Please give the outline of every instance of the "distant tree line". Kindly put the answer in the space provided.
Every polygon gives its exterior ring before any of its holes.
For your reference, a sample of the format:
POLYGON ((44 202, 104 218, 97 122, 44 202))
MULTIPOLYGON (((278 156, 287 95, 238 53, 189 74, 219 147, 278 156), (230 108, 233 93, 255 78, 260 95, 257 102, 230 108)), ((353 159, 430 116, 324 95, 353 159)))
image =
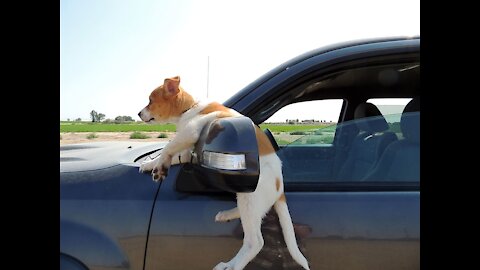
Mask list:
MULTIPOLYGON (((299 121, 299 119, 286 119, 286 123, 289 124, 294 125, 292 124, 297 124, 301 123, 305 124, 312 123, 325 123, 328 121, 324 120, 319 120, 311 119, 303 120, 299 121)), ((329 122, 331 122, 330 120, 329 122)))
POLYGON ((92 120, 92 122, 101 122, 104 118, 105 120, 105 114, 101 113, 98 113, 94 110, 93 109, 90 113, 90 116, 92 120))
MULTIPOLYGON (((135 120, 130 116, 118 116, 113 119, 105 119, 105 114, 93 110, 90 112, 90 116, 91 122, 97 122, 112 123, 116 123, 116 124, 120 123, 131 122, 135 122, 135 120)), ((71 121, 81 122, 82 120, 81 118, 77 118, 74 120, 71 121)), ((67 122, 72 120, 69 118, 67 118, 67 122)))
POLYGON ((117 116, 115 119, 115 121, 122 122, 134 122, 135 120, 130 116, 117 116))
POLYGON ((135 120, 130 116, 116 116, 114 120, 111 119, 107 119, 103 122, 108 123, 113 123, 118 124, 123 123, 134 122, 135 120))

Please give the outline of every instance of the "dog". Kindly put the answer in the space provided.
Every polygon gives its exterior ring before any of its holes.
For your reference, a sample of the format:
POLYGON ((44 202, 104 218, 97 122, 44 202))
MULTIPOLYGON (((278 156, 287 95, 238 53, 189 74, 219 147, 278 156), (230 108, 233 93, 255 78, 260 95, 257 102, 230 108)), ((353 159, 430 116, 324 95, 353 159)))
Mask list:
MULTIPOLYGON (((267 136, 256 125, 255 130, 259 153, 260 173, 257 187, 255 191, 250 193, 237 193, 237 207, 229 210, 219 212, 215 217, 215 222, 224 222, 240 218, 244 234, 243 245, 236 255, 228 262, 220 262, 213 270, 241 270, 259 253, 264 244, 261 229, 262 219, 270 209, 273 206, 278 215, 287 247, 293 259, 305 269, 309 269, 308 262, 299 249, 296 240, 292 222, 287 205, 284 190, 281 162, 267 136)), ((175 123, 177 128, 177 134, 163 149, 160 155, 155 159, 141 163, 140 172, 151 172, 154 181, 162 181, 166 176, 169 168, 172 164, 190 162, 193 148, 198 139, 203 128, 213 120, 220 118, 240 116, 241 114, 216 102, 204 103, 197 101, 180 86, 180 76, 164 79, 164 84, 152 91, 149 97, 149 104, 139 112, 139 116, 145 123, 175 123)))

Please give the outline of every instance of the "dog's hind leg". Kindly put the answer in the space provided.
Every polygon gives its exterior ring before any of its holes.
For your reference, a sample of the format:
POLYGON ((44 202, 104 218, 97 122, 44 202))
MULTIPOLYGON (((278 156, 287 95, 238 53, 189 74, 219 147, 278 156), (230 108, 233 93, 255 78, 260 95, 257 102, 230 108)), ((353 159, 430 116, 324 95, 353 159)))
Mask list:
POLYGON ((270 206, 266 206, 266 204, 257 198, 255 193, 237 194, 238 210, 240 214, 242 226, 244 233, 243 245, 234 258, 233 258, 227 263, 220 263, 213 269, 217 270, 221 269, 222 270, 228 269, 241 270, 260 252, 264 244, 264 240, 261 231, 261 227, 262 219, 267 211, 270 209, 270 206))
POLYGON ((298 247, 296 239, 293 225, 284 194, 282 194, 277 202, 275 202, 274 207, 278 215, 280 224, 281 226, 287 248, 289 252, 293 259, 305 269, 308 270, 310 269, 307 260, 301 252, 298 247))
POLYGON ((231 220, 240 218, 240 213, 238 209, 238 207, 236 207, 229 210, 222 211, 218 212, 216 216, 215 217, 215 221, 218 222, 226 222, 231 221, 231 220))

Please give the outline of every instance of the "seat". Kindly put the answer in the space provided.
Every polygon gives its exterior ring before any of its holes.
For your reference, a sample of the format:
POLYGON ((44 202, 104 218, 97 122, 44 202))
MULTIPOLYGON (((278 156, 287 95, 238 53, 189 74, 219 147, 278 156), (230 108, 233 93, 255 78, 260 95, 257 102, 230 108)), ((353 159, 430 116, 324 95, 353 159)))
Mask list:
POLYGON ((383 152, 389 144, 397 140, 397 136, 392 132, 384 132, 390 128, 385 119, 377 107, 371 103, 365 102, 358 105, 354 113, 355 123, 359 130, 359 134, 354 139, 348 152, 346 160, 337 175, 337 180, 342 181, 361 181, 366 175, 370 171, 374 168, 383 152))
POLYGON ((420 102, 419 98, 414 98, 405 107, 400 120, 400 126, 404 138, 390 144, 385 150, 376 167, 365 177, 364 181, 420 181, 420 118, 420 102))

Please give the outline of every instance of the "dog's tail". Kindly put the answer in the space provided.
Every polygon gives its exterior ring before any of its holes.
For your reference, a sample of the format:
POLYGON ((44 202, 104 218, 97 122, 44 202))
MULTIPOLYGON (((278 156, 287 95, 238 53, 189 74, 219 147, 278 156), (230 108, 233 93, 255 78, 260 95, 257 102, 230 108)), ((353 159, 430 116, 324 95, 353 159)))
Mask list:
POLYGON ((308 262, 299 249, 297 243, 291 217, 289 213, 288 207, 283 193, 280 198, 275 202, 274 207, 277 213, 287 247, 293 259, 305 269, 309 270, 308 262))

